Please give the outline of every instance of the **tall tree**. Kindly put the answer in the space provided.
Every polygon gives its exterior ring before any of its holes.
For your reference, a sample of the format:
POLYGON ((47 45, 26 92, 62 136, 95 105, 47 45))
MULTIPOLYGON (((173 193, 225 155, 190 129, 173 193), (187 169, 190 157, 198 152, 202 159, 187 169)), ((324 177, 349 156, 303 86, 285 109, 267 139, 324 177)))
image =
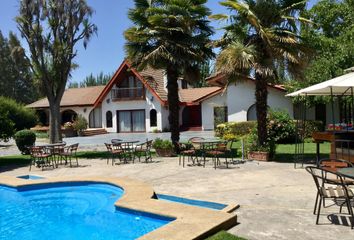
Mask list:
POLYGON ((35 87, 28 60, 25 56, 24 50, 21 45, 15 34, 11 32, 9 34, 9 38, 5 38, 0 31, 0 67, 1 65, 0 74, 0 95, 9 97, 14 99, 19 102, 26 103, 32 102, 37 99, 38 93, 35 87))
POLYGON ((315 4, 311 9, 306 12, 306 17, 316 23, 315 26, 303 28, 303 35, 308 38, 312 48, 316 50, 316 57, 311 61, 309 66, 305 72, 306 81, 300 84, 299 88, 318 83, 335 77, 344 73, 344 70, 354 66, 354 0, 348 0, 339 1, 331 0, 322 0, 315 4))
POLYGON ((20 0, 19 15, 16 19, 20 32, 27 42, 30 50, 31 66, 33 73, 40 83, 49 103, 50 113, 50 127, 49 132, 50 138, 50 142, 56 142, 61 141, 60 103, 69 77, 73 66, 73 60, 78 53, 74 46, 82 40, 85 49, 90 38, 97 30, 96 26, 89 21, 92 14, 92 10, 87 4, 85 0, 20 0))
POLYGON ((298 0, 247 0, 243 1, 233 0, 227 0, 219 3, 235 14, 229 16, 220 14, 212 16, 212 18, 221 20, 228 19, 230 24, 225 27, 226 32, 223 38, 218 41, 216 45, 222 47, 221 51, 216 60, 216 71, 227 76, 228 80, 232 82, 238 81, 246 79, 251 79, 255 81, 255 92, 257 119, 258 141, 259 146, 263 146, 267 144, 267 100, 268 92, 267 87, 269 83, 273 83, 279 79, 279 72, 284 72, 295 77, 301 77, 302 70, 306 65, 306 58, 308 50, 301 41, 298 27, 305 23, 309 22, 300 16, 305 7, 306 1, 298 0))
POLYGON ((81 88, 93 86, 102 86, 107 84, 112 77, 114 75, 110 74, 105 74, 102 72, 99 73, 99 74, 95 76, 91 73, 90 75, 85 77, 85 78, 82 82, 78 83, 79 82, 73 82, 69 83, 69 88, 76 88, 81 87, 81 88))
POLYGON ((129 10, 129 18, 136 25, 126 30, 125 35, 127 42, 125 46, 128 58, 139 70, 143 69, 149 66, 156 69, 163 69, 166 71, 168 96, 169 118, 172 142, 177 146, 179 139, 179 106, 178 85, 177 81, 180 76, 184 76, 187 81, 199 80, 197 76, 199 64, 204 62, 213 56, 212 48, 206 45, 209 43, 209 38, 213 32, 206 17, 210 14, 210 10, 205 6, 206 0, 135 0, 135 8, 129 10))

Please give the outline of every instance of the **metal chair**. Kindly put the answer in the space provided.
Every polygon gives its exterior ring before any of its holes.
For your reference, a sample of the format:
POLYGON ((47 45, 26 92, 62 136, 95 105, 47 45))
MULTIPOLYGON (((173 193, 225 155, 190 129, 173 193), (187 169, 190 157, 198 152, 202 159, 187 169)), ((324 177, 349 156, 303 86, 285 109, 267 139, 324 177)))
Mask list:
POLYGON ((228 159, 227 155, 228 151, 228 146, 227 148, 228 142, 226 141, 221 142, 212 144, 212 149, 206 151, 206 154, 212 157, 212 159, 214 163, 214 168, 216 169, 221 163, 220 158, 222 157, 226 158, 225 159, 226 168, 228 168, 228 159))
MULTIPOLYGON (((112 167, 114 164, 116 156, 117 157, 118 157, 121 162, 123 155, 124 152, 122 148, 121 149, 121 144, 117 144, 105 143, 105 145, 109 154, 111 157, 112 163, 112 167)), ((109 162, 109 157, 107 157, 107 165, 109 162)))
MULTIPOLYGON (((347 205, 348 213, 353 220, 354 218, 353 209, 350 202, 354 200, 354 195, 352 191, 348 188, 344 181, 342 176, 334 172, 324 169, 317 167, 309 166, 305 168, 312 176, 316 185, 317 193, 314 209, 314 213, 315 215, 317 210, 316 225, 319 221, 319 217, 321 209, 322 201, 327 199, 331 199, 336 202, 342 201, 340 205, 340 212, 341 214, 343 205, 347 205), (338 179, 340 181, 334 181, 334 179, 338 179)), ((352 221, 351 226, 353 230, 354 224, 352 221)))
POLYGON ((149 160, 152 162, 152 157, 151 150, 153 141, 147 139, 146 142, 138 144, 135 147, 134 153, 138 158, 140 163, 140 160, 142 156, 143 158, 144 156, 146 164, 149 160))
POLYGON ((52 162, 52 155, 45 146, 33 146, 29 148, 31 159, 29 171, 31 171, 31 166, 33 165, 37 165, 37 167, 41 167, 42 169, 42 171, 45 166, 53 166, 54 169, 56 165, 54 159, 52 162))
POLYGON ((62 160, 63 159, 65 160, 65 164, 67 164, 68 159, 70 163, 70 167, 72 167, 72 158, 74 158, 76 159, 76 163, 77 167, 79 166, 78 162, 77 151, 79 144, 80 143, 75 143, 77 144, 74 144, 64 147, 62 151, 58 153, 62 160))

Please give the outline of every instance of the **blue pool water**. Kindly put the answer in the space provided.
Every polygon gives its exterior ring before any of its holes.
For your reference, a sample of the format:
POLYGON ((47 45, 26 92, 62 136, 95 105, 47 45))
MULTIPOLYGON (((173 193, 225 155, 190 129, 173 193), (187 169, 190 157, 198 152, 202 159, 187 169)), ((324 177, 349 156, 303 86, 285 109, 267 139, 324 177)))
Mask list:
POLYGON ((40 186, 36 185, 28 186, 18 189, 2 186, 0 184, 0 240, 14 240, 19 239, 23 240, 32 239, 40 240, 49 239, 63 239, 67 240, 74 239, 102 239, 106 240, 115 239, 135 239, 174 220, 169 218, 115 207, 114 202, 122 196, 123 192, 121 188, 112 185, 91 183, 64 183, 58 184, 44 185, 40 186))
POLYGON ((184 198, 168 195, 160 194, 156 194, 159 200, 160 199, 185 204, 190 205, 207 208, 217 210, 221 210, 228 206, 227 205, 213 202, 196 200, 184 198))

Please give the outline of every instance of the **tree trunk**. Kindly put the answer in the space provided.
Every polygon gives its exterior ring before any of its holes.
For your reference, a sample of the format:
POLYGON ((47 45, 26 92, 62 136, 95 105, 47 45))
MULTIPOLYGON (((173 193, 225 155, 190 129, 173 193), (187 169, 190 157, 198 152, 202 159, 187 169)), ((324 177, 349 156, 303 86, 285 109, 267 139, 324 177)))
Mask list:
POLYGON ((257 126, 258 138, 258 144, 262 146, 267 143, 267 106, 268 108, 267 101, 267 97, 268 93, 267 88, 267 79, 263 77, 258 74, 256 74, 256 89, 255 93, 256 101, 257 126))
POLYGON ((50 116, 49 135, 50 143, 56 143, 62 141, 61 128, 61 124, 60 105, 60 101, 50 101, 48 98, 49 102, 50 116))
POLYGON ((179 141, 180 132, 179 131, 179 106, 178 85, 178 73, 176 70, 173 66, 169 66, 167 69, 167 82, 168 96, 169 118, 168 116, 170 126, 171 136, 172 143, 174 144, 176 150, 178 150, 178 146, 177 144, 179 141))

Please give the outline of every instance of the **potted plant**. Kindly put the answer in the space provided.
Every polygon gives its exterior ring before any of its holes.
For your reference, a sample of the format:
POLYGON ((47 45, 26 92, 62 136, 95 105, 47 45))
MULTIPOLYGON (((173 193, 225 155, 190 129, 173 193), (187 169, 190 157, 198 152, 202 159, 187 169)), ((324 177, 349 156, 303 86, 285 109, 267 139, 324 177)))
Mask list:
POLYGON ((258 144, 258 138, 255 130, 249 135, 248 140, 248 147, 247 145, 248 150, 248 154, 247 158, 252 160, 265 161, 269 161, 270 157, 271 148, 272 144, 266 143, 266 144, 261 146, 261 145, 258 144))
POLYGON ((156 151, 157 155, 161 157, 170 157, 174 155, 173 145, 171 141, 167 140, 163 140, 159 138, 157 138, 153 143, 153 147, 156 151))
POLYGON ((82 136, 83 131, 87 129, 88 123, 86 119, 81 115, 78 115, 77 119, 73 122, 73 128, 77 133, 80 136, 82 136))
POLYGON ((74 129, 73 124, 72 122, 66 122, 65 124, 64 122, 63 128, 64 128, 62 132, 65 137, 76 137, 77 135, 77 131, 74 129))

